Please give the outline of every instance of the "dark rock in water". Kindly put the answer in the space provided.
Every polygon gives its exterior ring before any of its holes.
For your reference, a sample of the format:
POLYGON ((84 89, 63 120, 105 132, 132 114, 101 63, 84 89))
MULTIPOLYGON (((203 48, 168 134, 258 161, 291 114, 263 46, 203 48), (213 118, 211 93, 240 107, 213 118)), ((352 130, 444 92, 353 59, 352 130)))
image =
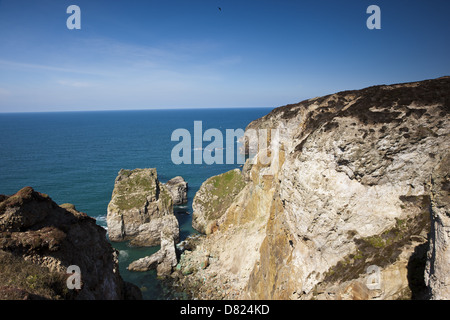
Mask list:
POLYGON ((59 206, 46 195, 35 191, 29 186, 10 196, 0 196, 0 298, 11 299, 60 299, 93 300, 143 299, 140 290, 134 285, 124 282, 119 273, 118 262, 118 253, 111 246, 106 237, 106 231, 96 224, 95 220, 84 213, 76 211, 74 206, 70 205, 59 206), (70 266, 79 266, 81 285, 80 289, 69 290, 66 281, 71 274, 66 274, 70 266))

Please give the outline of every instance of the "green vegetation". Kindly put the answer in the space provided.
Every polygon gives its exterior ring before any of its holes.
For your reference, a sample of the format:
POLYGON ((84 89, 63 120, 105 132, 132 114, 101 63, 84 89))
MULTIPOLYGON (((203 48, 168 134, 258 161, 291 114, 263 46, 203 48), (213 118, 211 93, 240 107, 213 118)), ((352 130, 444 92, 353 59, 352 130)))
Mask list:
POLYGON ((206 220, 211 221, 220 217, 231 204, 236 196, 245 186, 245 182, 243 177, 239 170, 233 170, 211 178, 207 180, 201 189, 205 194, 201 197, 196 197, 195 201, 203 206, 206 220))
MULTIPOLYGON (((358 278, 362 274, 366 273, 366 268, 370 265, 376 265, 382 268, 394 262, 398 257, 406 245, 411 242, 411 236, 418 235, 425 230, 429 230, 430 226, 430 200, 429 196, 413 196, 409 197, 401 197, 404 208, 413 212, 417 212, 406 219, 397 219, 394 227, 380 234, 364 238, 354 238, 357 249, 355 253, 350 254, 344 258, 336 265, 327 272, 324 278, 324 282, 347 281, 358 278)), ((349 239, 356 237, 356 231, 349 231, 348 236, 349 239)))
POLYGON ((150 172, 147 170, 135 169, 137 170, 121 170, 120 175, 121 179, 117 181, 114 191, 116 195, 115 204, 122 210, 129 210, 136 207, 140 207, 144 205, 148 196, 152 194, 156 196, 158 190, 156 170, 151 170, 150 172))
POLYGON ((11 300, 22 299, 26 296, 37 299, 65 299, 70 298, 70 293, 67 288, 65 275, 61 273, 51 272, 47 268, 36 265, 12 254, 6 251, 0 250, 0 300, 11 300))
POLYGON ((218 176, 213 177, 212 180, 215 189, 214 192, 215 195, 219 196, 228 194, 231 190, 235 191, 240 190, 245 186, 245 183, 241 173, 239 170, 233 170, 228 172, 227 172, 218 176))

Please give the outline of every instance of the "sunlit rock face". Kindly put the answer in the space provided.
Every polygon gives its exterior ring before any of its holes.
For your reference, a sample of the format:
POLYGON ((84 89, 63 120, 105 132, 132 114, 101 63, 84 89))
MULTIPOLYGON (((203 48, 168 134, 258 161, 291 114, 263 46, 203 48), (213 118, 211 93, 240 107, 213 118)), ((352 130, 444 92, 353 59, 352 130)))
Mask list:
POLYGON ((159 245, 161 241, 161 231, 163 227, 171 229, 175 242, 179 237, 179 231, 178 222, 173 212, 173 203, 172 196, 163 184, 159 182, 156 169, 136 169, 134 170, 121 170, 116 178, 112 198, 108 206, 107 220, 109 240, 117 242, 129 240, 131 245, 140 246, 152 246, 159 245))
MULTIPOLYGON (((366 89, 342 92, 278 108, 267 115, 249 124, 247 130, 278 130, 277 134, 268 135, 268 150, 259 148, 254 160, 270 154, 272 160, 248 162, 241 171, 246 184, 223 212, 212 230, 183 261, 202 261, 202 257, 209 256, 208 268, 196 268, 186 279, 206 279, 206 284, 196 290, 197 297, 208 298, 215 286, 223 288, 215 295, 221 298, 286 299, 417 299, 429 297, 424 275, 430 228, 430 216, 439 235, 445 235, 446 222, 442 220, 442 227, 436 225, 437 218, 449 215, 441 196, 437 196, 433 188, 433 171, 439 177, 444 176, 435 169, 441 167, 450 144, 449 133, 450 77, 413 83, 371 87, 366 89), (374 266, 376 274, 367 274, 370 266, 374 266)), ((444 258, 434 260, 444 268, 432 267, 430 283, 446 283, 443 278, 449 259, 445 258, 444 246, 438 247, 447 237, 436 236, 435 252, 444 258)), ((202 202, 220 202, 212 197, 202 202)), ((443 186, 444 196, 449 194, 443 186)))

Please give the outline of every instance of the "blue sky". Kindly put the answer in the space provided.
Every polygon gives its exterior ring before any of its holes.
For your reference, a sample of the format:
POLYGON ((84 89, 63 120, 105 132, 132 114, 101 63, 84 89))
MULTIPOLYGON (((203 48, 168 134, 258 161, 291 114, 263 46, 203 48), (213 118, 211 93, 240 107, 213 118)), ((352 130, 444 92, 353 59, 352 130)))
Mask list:
POLYGON ((450 75, 450 1, 370 0, 267 1, 263 0, 166 0, 162 1, 122 0, 0 0, 0 112, 142 109, 162 108, 274 107, 343 90, 363 88, 372 85, 414 81, 450 75), (81 7, 81 30, 68 30, 66 9, 71 3, 81 7), (366 8, 373 3, 381 8, 381 30, 368 30, 366 8))

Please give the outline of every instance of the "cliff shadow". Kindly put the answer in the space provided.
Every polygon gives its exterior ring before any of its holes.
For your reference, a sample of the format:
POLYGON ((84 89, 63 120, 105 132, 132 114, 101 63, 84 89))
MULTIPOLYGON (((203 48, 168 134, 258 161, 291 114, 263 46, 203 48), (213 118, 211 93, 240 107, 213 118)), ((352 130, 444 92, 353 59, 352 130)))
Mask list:
POLYGON ((425 270, 427 258, 428 242, 422 244, 415 247, 414 251, 410 257, 407 266, 407 276, 409 288, 411 291, 411 300, 428 300, 428 288, 425 283, 425 270))

